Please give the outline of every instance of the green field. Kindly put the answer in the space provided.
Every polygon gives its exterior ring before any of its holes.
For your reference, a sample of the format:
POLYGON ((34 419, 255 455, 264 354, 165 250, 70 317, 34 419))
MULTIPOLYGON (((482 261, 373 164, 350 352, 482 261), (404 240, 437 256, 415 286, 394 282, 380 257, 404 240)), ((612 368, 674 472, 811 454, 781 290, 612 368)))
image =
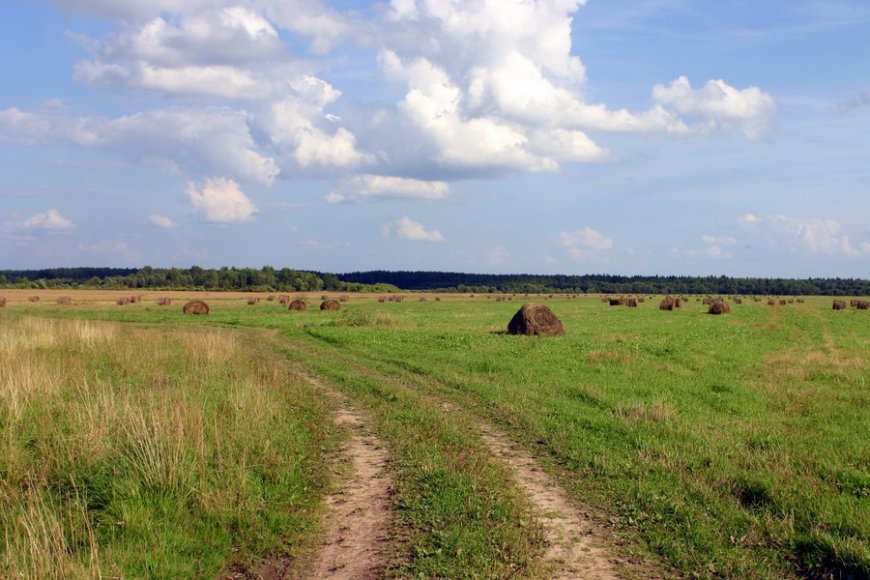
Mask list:
POLYGON ((372 430, 387 444, 396 485, 394 545, 386 575, 401 577, 540 577, 541 531, 510 476, 481 443, 474 425, 481 420, 503 429, 563 485, 571 499, 606 525, 614 550, 626 558, 653 563, 666 575, 710 577, 870 577, 870 316, 863 310, 832 311, 828 297, 770 308, 765 301, 732 305, 732 315, 712 316, 694 298, 678 312, 659 311, 654 298, 636 308, 610 307, 593 297, 545 301, 564 322, 568 335, 556 338, 513 337, 504 330, 520 303, 461 297, 382 304, 355 295, 338 313, 292 313, 271 302, 249 307, 240 300, 214 301, 209 317, 183 317, 179 307, 159 308, 149 301, 121 308, 107 302, 66 306, 11 304, 0 311, 0 527, 0 577, 39 577, 41 570, 56 570, 55 576, 209 577, 271 557, 291 556, 302 567, 316 545, 322 498, 333 483, 327 461, 348 435, 330 424, 331 399, 298 377, 310 373, 344 394, 370 418, 372 430))

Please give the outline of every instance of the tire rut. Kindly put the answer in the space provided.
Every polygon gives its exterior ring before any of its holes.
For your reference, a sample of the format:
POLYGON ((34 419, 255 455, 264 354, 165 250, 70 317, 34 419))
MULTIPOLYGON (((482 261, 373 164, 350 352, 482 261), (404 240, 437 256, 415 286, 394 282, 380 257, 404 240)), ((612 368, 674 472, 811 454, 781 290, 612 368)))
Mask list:
MULTIPOLYGON (((615 564, 619 560, 602 547, 605 543, 599 536, 600 532, 593 519, 573 505, 560 485, 540 468, 533 456, 521 446, 513 443, 507 435, 491 425, 477 419, 477 428, 482 439, 492 453, 508 470, 529 501, 538 520, 544 531, 547 544, 542 559, 549 578, 556 580, 585 579, 615 579, 621 577, 615 564)), ((459 411, 452 403, 442 403, 444 410, 459 411)))
POLYGON ((339 489, 329 494, 326 499, 327 512, 324 523, 327 533, 320 550, 308 569, 300 575, 303 579, 318 580, 373 579, 381 576, 387 562, 387 553, 390 542, 388 532, 391 521, 390 495, 392 488, 392 480, 388 471, 389 455, 381 441, 366 430, 364 420, 353 409, 344 396, 326 387, 316 377, 306 376, 307 381, 340 402, 333 421, 338 425, 350 429, 353 435, 340 452, 351 461, 351 471, 339 489))

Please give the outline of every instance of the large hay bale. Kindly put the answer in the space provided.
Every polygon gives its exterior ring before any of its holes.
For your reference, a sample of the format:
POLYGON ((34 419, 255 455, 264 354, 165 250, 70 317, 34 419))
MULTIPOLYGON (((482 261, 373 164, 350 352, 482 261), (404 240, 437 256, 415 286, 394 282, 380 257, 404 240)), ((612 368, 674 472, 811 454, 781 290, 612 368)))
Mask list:
POLYGON ((129 297, 123 296, 118 298, 117 297, 116 304, 120 306, 130 304, 131 301, 129 297))
POLYGON ((659 308, 660 310, 671 311, 678 307, 678 299, 670 297, 665 297, 660 303, 659 308))
POLYGON ((289 310, 294 311, 306 311, 308 307, 307 303, 304 300, 298 299, 290 303, 289 310))
POLYGON ((856 304, 856 308, 860 310, 870 310, 870 301, 864 300, 858 300, 856 304))
POLYGON ((720 300, 719 301, 715 301, 710 304, 708 311, 709 314, 719 315, 724 314, 730 314, 730 307, 726 301, 720 300))
POLYGON ((65 305, 73 303, 71 297, 67 296, 61 296, 56 299, 57 304, 65 305))
POLYGON ((6 305, 6 298, 1 296, 0 297, 0 308, 5 307, 6 305))
POLYGON ((534 304, 524 304, 517 312, 508 324, 508 332, 513 335, 544 336, 550 336, 563 335, 565 331, 562 323, 547 306, 534 304))
POLYGON ((28 299, 29 302, 34 303, 41 301, 39 296, 30 296, 28 299))
POLYGON ((324 310, 328 311, 337 311, 341 309, 341 305, 338 300, 328 299, 321 302, 320 308, 323 312, 324 310))
POLYGON ((846 308, 846 302, 843 300, 834 300, 832 309, 835 310, 845 310, 846 308))
POLYGON ((205 315, 209 314, 209 307, 204 301, 200 300, 192 300, 183 305, 183 313, 186 314, 201 315, 205 315))

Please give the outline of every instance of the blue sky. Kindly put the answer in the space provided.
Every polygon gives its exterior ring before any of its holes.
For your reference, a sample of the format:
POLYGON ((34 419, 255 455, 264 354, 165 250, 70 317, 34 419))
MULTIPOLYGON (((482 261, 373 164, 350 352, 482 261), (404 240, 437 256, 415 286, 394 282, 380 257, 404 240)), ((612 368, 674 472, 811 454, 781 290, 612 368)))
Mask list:
POLYGON ((868 277, 870 269, 870 4, 862 0, 727 1, 677 0, 398 0, 375 2, 307 0, 5 0, 0 15, 0 268, 75 266, 283 266, 337 272, 372 269, 416 269, 485 272, 582 273, 868 277))

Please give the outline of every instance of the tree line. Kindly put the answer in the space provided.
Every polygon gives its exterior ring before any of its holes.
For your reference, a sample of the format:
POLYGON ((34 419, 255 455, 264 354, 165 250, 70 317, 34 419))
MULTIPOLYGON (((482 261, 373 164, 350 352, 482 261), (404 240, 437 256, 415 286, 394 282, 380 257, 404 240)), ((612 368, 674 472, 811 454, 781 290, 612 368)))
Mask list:
POLYGON ((374 271, 337 274, 265 266, 259 269, 227 267, 210 269, 194 266, 187 268, 98 268, 88 267, 33 270, 0 270, 0 287, 37 289, 44 288, 147 289, 251 291, 325 291, 366 292, 427 291, 489 293, 548 293, 701 294, 812 295, 857 296, 870 296, 870 280, 853 278, 809 278, 805 279, 668 276, 623 276, 596 274, 584 275, 481 274, 431 271, 374 271))

